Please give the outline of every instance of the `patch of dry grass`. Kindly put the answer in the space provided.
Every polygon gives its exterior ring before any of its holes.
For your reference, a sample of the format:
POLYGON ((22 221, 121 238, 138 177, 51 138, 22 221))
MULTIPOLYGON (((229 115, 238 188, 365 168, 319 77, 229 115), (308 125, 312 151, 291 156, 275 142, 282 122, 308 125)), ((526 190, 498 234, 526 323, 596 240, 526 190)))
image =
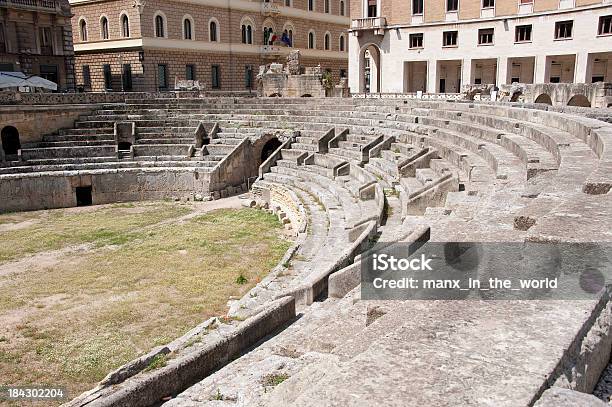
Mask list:
MULTIPOLYGON (((85 242, 95 243, 97 247, 83 255, 67 255, 62 262, 46 267, 0 277, 0 334, 5 340, 0 342, 0 385, 51 384, 67 386, 71 397, 91 387, 111 370, 158 345, 166 343, 212 315, 225 314, 229 296, 242 296, 277 264, 291 244, 281 236, 282 227, 274 216, 254 209, 219 210, 178 223, 167 221, 190 212, 189 207, 165 203, 136 205, 138 209, 115 207, 67 215, 54 215, 35 225, 37 236, 51 239, 53 243, 28 244, 28 249, 14 253, 5 246, 1 249, 5 259, 64 245, 85 242), (249 283, 237 284, 237 278, 242 275, 249 283)), ((0 247, 8 241, 3 235, 0 247)), ((19 247, 19 242, 14 242, 12 247, 19 247)))

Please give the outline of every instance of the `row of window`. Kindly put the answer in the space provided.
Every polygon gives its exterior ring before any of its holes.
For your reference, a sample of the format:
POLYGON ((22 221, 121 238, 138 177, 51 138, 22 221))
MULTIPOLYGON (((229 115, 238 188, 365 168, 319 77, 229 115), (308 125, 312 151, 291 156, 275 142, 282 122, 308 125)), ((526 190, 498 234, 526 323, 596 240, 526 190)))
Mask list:
MULTIPOLYGON (((165 64, 157 64, 157 85, 160 90, 167 90, 169 87, 169 79, 168 66, 165 64)), ((121 91, 133 91, 132 74, 131 64, 123 64, 121 73, 122 87, 121 91)), ((211 88, 216 89, 221 88, 221 65, 211 65, 211 88)), ((111 66, 109 63, 102 66, 104 83, 105 90, 113 90, 113 80, 111 66)), ((92 86, 91 75, 91 69, 89 65, 82 65, 83 86, 86 90, 90 90, 92 86)), ((245 88, 252 89, 254 84, 253 79, 254 77, 252 65, 245 65, 244 70, 245 88)), ((186 80, 197 80, 197 66, 193 64, 187 64, 185 67, 185 76, 186 80)), ((346 69, 340 69, 340 77, 346 77, 346 69)))
MULTIPOLYGON (((279 37, 272 27, 263 26, 263 45, 273 45, 276 40, 280 41, 286 45, 292 47, 293 45, 293 30, 292 26, 288 26, 279 37)), ((248 19, 244 19, 245 23, 241 24, 241 42, 244 44, 253 44, 254 23, 248 19)), ((168 37, 166 19, 164 15, 159 12, 155 15, 155 28, 154 26, 155 37, 163 38, 168 37)), ((194 40, 194 20, 189 16, 183 17, 183 39, 188 40, 194 40)), ((220 42, 220 29, 217 19, 211 18, 208 24, 210 42, 220 42)), ((107 16, 102 16, 100 21, 101 33, 101 38, 105 40, 109 39, 109 24, 107 16)), ((129 18, 124 13, 121 17, 122 37, 126 38, 130 37, 130 33, 129 18)), ((81 41, 88 41, 87 22, 81 18, 80 23, 80 33, 81 41)), ((316 35, 312 29, 308 34, 308 49, 316 49, 316 35)), ((324 37, 324 50, 331 50, 331 33, 326 33, 324 37)), ((346 47, 344 35, 340 35, 338 45, 340 51, 345 51, 346 47)))
MULTIPOLYGON (((573 33, 573 20, 561 21, 555 23, 554 38, 557 40, 572 39, 573 33)), ((520 25, 515 27, 515 35, 514 39, 515 43, 532 42, 532 25, 520 25)), ((484 28, 478 30, 478 45, 492 45, 494 42, 494 28, 484 28)), ((603 16, 599 18, 598 35, 608 35, 612 34, 612 16, 603 16)), ((442 45, 445 47, 452 47, 457 46, 458 40, 458 31, 443 31, 442 45)), ((423 48, 423 43, 424 33, 415 33, 409 35, 409 48, 423 48)))
MULTIPOLYGON (((422 15, 424 11, 424 0, 412 0, 412 15, 422 15)), ((458 12, 459 8, 459 0, 446 0, 446 12, 458 12)), ((481 9, 491 9, 495 8, 495 0, 481 0, 481 9)), ((533 4, 535 0, 518 0, 518 4, 522 5, 533 4)))
MULTIPOLYGON (((40 51, 41 55, 54 55, 53 46, 53 34, 52 27, 38 27, 38 42, 40 46, 40 51)), ((4 23, 0 22, 0 53, 7 53, 7 48, 4 23)))
MULTIPOLYGON (((344 0, 340 0, 339 5, 339 14, 344 17, 346 12, 345 7, 345 2, 344 0)), ((323 0, 324 2, 324 12, 327 13, 331 13, 331 6, 330 1, 332 0, 323 0)), ((308 0, 308 11, 314 11, 315 9, 315 0, 308 0)), ((285 0, 285 5, 289 7, 290 5, 291 0, 285 0)))
MULTIPOLYGON (((110 38, 109 21, 105 15, 100 18, 100 38, 104 40, 108 40, 110 38)), ((124 38, 130 38, 130 27, 129 18, 126 14, 122 14, 121 19, 121 36, 124 38)), ((84 42, 88 40, 89 37, 87 21, 82 17, 79 21, 79 30, 80 40, 84 42)))

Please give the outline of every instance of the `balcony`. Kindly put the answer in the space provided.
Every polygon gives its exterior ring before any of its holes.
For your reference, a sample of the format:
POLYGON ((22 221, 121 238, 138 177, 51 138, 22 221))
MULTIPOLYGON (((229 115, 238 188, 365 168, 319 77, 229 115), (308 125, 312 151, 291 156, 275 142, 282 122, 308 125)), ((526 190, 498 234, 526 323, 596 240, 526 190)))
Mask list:
POLYGON ((59 2, 52 0, 0 0, 0 7, 7 7, 40 11, 44 11, 51 12, 60 11, 59 2))
POLYGON ((359 35, 359 31, 373 30, 375 35, 384 35, 384 30, 387 25, 385 17, 370 17, 368 18, 364 18, 352 20, 351 26, 351 30, 359 35))

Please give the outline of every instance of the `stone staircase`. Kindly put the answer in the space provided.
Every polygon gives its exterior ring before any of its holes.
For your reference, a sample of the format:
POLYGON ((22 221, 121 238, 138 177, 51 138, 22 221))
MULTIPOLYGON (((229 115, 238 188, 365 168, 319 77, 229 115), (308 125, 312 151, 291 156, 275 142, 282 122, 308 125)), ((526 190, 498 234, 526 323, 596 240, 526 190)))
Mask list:
MULTIPOLYGON (((38 144, 23 146, 24 163, 0 166, 0 176, 19 178, 37 171, 76 171, 105 169, 209 171, 243 141, 276 134, 292 139, 265 161, 253 190, 269 192, 269 208, 282 215, 302 213, 307 228, 297 232, 295 251, 286 263, 239 300, 231 301, 228 318, 238 321, 258 316, 272 300, 288 296, 295 299, 298 317, 274 335, 179 394, 173 394, 167 405, 305 406, 322 405, 530 405, 561 373, 560 360, 579 360, 570 345, 583 339, 585 316, 595 308, 592 302, 561 303, 457 301, 368 302, 360 299, 359 280, 351 277, 360 266, 360 256, 378 242, 410 242, 418 237, 428 242, 610 241, 611 237, 602 227, 612 214, 609 192, 612 181, 612 128, 603 121, 513 106, 412 100, 195 98, 176 100, 130 100, 120 105, 109 105, 75 122, 75 128, 47 136, 38 144), (114 143, 114 122, 135 122, 134 158, 118 159, 114 143), (207 155, 188 155, 199 125, 209 131, 216 125, 219 131, 204 145, 207 155), (344 286, 341 299, 330 295, 340 280, 344 286)), ((119 385, 108 392, 120 392, 125 388, 119 385)))

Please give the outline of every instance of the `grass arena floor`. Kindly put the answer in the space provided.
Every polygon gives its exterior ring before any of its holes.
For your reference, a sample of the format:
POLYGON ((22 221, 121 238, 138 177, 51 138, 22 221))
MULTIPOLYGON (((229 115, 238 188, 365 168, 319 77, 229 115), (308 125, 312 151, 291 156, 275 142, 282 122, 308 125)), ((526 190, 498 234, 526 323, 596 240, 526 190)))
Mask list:
POLYGON ((255 209, 241 208, 208 210, 205 203, 145 202, 0 215, 0 386, 27 384, 65 386, 71 398, 92 387, 113 369, 159 345, 165 344, 211 316, 225 314, 229 297, 241 297, 277 264, 291 244, 275 216, 255 209))

